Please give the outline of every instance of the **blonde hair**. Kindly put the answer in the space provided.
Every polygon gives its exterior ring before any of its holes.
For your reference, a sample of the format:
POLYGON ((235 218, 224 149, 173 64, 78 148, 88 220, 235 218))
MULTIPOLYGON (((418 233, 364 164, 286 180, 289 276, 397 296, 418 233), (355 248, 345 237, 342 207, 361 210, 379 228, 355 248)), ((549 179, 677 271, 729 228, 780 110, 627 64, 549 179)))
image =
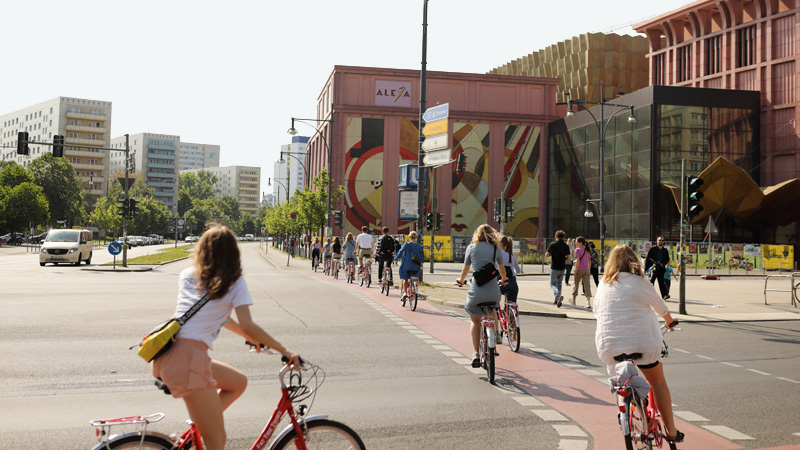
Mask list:
POLYGON ((348 232, 345 238, 345 242, 348 242, 354 240, 352 233, 348 232))
POLYGON ((415 242, 416 242, 418 237, 418 233, 415 231, 411 231, 408 236, 409 236, 410 241, 415 242))
POLYGON ((622 272, 632 273, 644 277, 644 271, 641 261, 632 248, 627 245, 621 244, 615 247, 611 252, 605 266, 603 282, 609 284, 618 281, 618 274, 622 272))
POLYGON ((216 299, 223 297, 242 274, 239 248, 234 232, 224 225, 215 224, 205 231, 197 244, 196 251, 194 255, 198 287, 208 292, 210 299, 216 299))
POLYGON ((496 246, 499 240, 497 236, 497 231, 493 227, 488 224, 484 224, 479 226, 473 234, 471 243, 475 244, 482 241, 489 243, 496 246))

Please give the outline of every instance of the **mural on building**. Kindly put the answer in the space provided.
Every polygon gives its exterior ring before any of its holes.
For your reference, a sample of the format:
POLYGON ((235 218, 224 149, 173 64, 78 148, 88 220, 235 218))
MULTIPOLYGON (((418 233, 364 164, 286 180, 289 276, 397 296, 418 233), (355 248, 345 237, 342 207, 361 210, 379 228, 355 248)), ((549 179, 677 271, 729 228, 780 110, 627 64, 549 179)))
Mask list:
MULTIPOLYGON (((400 120, 400 146, 399 165, 410 164, 418 164, 419 133, 419 122, 415 120, 400 120)), ((399 220, 397 226, 398 234, 408 234, 414 227, 414 221, 404 220, 399 220)))
POLYGON ((451 208, 451 236, 470 236, 478 226, 487 222, 488 218, 488 188, 489 128, 489 124, 461 123, 456 122, 453 127, 453 157, 456 158, 459 153, 464 153, 467 158, 466 171, 462 174, 453 173, 451 208))
POLYGON ((349 117, 347 121, 346 136, 347 153, 345 159, 345 172, 346 232, 360 233, 360 228, 365 225, 375 232, 382 227, 382 210, 384 129, 384 119, 356 118, 349 117))
POLYGON ((505 233, 519 237, 536 238, 538 231, 539 209, 539 141, 540 127, 510 125, 505 128, 504 163, 504 191, 507 197, 514 200, 514 219, 505 226, 505 233))

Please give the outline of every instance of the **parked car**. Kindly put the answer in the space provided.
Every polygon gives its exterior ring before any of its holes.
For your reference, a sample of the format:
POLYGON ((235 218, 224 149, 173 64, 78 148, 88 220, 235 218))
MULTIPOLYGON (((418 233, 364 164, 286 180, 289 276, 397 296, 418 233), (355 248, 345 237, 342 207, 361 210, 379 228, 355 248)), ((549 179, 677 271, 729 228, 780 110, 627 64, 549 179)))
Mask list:
POLYGON ((25 238, 23 233, 18 233, 12 232, 7 234, 0 237, 0 241, 2 241, 3 245, 21 245, 24 241, 25 238))
POLYGON ((149 234, 151 235, 148 235, 153 241, 154 244, 163 244, 164 242, 164 240, 162 236, 154 234, 149 234))
POLYGON ((48 233, 46 232, 40 234, 29 237, 28 242, 35 244, 39 244, 43 242, 46 237, 48 233))
POLYGON ((49 232, 42 245, 39 252, 39 260, 40 266, 45 266, 46 263, 51 263, 55 265, 59 263, 70 263, 76 265, 80 265, 80 261, 84 261, 87 265, 91 263, 92 253, 92 231, 84 229, 56 229, 49 232))

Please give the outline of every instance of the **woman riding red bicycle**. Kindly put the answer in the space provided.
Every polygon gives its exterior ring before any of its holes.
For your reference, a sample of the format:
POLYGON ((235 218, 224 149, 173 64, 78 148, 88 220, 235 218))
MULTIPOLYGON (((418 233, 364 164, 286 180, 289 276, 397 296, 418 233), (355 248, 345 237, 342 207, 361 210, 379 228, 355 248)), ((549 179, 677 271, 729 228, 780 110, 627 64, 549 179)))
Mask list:
POLYGON ((667 434, 664 439, 674 442, 682 442, 685 435, 675 428, 670 391, 665 378, 661 361, 662 340, 659 323, 654 312, 664 318, 670 329, 675 322, 665 302, 644 276, 644 270, 640 259, 628 245, 618 245, 612 251, 606 264, 603 278, 595 296, 594 308, 597 324, 595 337, 598 356, 608 367, 609 375, 616 376, 614 356, 639 353, 643 356, 636 363, 652 388, 657 409, 661 412, 661 417, 667 434))

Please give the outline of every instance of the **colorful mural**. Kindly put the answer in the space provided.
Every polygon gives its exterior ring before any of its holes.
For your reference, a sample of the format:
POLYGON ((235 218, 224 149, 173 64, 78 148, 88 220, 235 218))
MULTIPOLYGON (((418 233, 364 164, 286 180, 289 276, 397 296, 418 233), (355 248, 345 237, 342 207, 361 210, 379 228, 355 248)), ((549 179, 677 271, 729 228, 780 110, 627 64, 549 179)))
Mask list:
POLYGON ((467 158, 466 171, 462 174, 453 173, 452 180, 451 219, 451 236, 471 236, 473 232, 478 226, 487 222, 488 218, 488 188, 489 124, 461 123, 456 122, 453 126, 453 158, 457 157, 458 153, 464 153, 467 158))
POLYGON ((378 232, 382 226, 382 211, 384 128, 384 119, 356 118, 347 118, 346 137, 347 153, 345 159, 345 200, 347 208, 345 228, 347 232, 360 233, 360 228, 365 225, 373 231, 378 232))
MULTIPOLYGON (((400 146, 399 165, 410 164, 417 164, 418 160, 419 136, 419 122, 415 120, 402 120, 400 123, 400 146)), ((398 233, 404 234, 408 234, 411 230, 415 228, 413 220, 399 220, 397 225, 398 233)))
POLYGON ((511 125, 505 127, 504 164, 504 191, 506 196, 514 200, 514 219, 505 226, 505 233, 521 238, 535 238, 538 234, 539 208, 539 141, 540 127, 511 125))

